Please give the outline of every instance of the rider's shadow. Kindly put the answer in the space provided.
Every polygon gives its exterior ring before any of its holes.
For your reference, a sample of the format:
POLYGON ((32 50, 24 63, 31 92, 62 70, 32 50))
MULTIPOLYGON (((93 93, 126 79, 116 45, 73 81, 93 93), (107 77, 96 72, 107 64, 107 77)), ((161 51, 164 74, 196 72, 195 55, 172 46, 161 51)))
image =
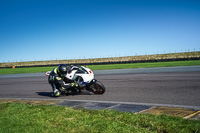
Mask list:
POLYGON ((53 96, 53 92, 36 92, 38 95, 48 97, 53 97, 52 94, 53 96))
MULTIPOLYGON (((86 91, 87 92, 82 91, 84 92, 77 93, 65 94, 61 94, 61 96, 70 96, 83 95, 93 95, 91 94, 90 93, 86 91)), ((36 92, 38 95, 48 97, 54 97, 53 94, 53 92, 36 92)))

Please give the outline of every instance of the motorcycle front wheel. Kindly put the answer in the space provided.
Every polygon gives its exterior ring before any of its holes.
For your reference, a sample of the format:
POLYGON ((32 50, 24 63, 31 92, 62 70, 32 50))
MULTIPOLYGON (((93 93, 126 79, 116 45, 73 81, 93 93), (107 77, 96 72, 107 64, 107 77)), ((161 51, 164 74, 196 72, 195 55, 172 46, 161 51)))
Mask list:
POLYGON ((105 88, 103 84, 101 82, 97 81, 94 83, 93 83, 89 86, 89 90, 95 94, 101 95, 102 94, 105 92, 105 88))

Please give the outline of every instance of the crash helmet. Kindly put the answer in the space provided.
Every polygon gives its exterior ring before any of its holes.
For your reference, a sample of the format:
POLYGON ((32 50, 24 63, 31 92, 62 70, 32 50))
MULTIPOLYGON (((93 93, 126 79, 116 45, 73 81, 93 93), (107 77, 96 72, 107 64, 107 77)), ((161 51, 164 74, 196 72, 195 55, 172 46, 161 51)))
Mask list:
POLYGON ((57 73, 62 77, 66 75, 68 70, 68 69, 67 65, 63 64, 59 64, 57 69, 57 73))

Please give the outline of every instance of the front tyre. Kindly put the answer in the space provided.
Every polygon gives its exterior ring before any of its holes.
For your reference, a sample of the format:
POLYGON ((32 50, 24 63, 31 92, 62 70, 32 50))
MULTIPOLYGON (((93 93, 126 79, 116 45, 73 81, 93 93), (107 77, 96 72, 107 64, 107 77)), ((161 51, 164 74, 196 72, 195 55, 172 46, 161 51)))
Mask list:
POLYGON ((105 88, 103 84, 101 82, 97 81, 93 83, 89 86, 89 90, 95 94, 100 95, 104 93, 105 92, 105 88))

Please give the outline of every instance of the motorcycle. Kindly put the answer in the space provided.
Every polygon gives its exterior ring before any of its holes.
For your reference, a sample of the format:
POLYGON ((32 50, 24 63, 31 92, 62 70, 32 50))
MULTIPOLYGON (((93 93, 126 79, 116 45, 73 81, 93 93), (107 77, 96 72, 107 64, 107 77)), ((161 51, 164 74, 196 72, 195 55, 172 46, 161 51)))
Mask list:
MULTIPOLYGON (((67 74, 66 77, 68 79, 72 80, 74 82, 79 83, 80 87, 79 92, 83 91, 87 90, 86 91, 90 92, 90 94, 96 94, 100 95, 104 93, 105 93, 105 88, 103 84, 95 79, 94 78, 94 72, 93 74, 92 70, 85 66, 79 66, 81 67, 76 66, 72 66, 72 71, 67 74)), ((46 72, 46 76, 50 76, 49 75, 51 71, 47 71, 49 72, 46 72)))

